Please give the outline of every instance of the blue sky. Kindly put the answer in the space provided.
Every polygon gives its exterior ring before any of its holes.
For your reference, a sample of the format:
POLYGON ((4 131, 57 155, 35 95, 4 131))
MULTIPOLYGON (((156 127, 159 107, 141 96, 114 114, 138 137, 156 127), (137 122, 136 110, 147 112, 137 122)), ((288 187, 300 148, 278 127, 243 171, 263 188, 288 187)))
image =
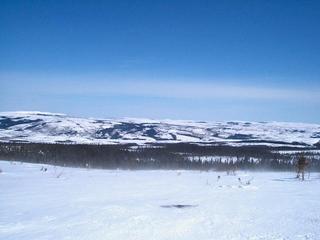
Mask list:
POLYGON ((30 110, 60 112, 78 116, 103 117, 136 117, 211 120, 291 121, 320 123, 320 16, 320 1, 151 1, 29 1, 1 0, 0 5, 0 111, 30 110))

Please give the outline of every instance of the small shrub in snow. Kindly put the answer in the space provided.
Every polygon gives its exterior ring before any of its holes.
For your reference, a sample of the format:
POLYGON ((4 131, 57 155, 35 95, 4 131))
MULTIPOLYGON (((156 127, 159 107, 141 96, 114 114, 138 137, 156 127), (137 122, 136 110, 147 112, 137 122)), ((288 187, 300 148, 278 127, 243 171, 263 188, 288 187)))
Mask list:
POLYGON ((42 171, 46 172, 48 169, 45 167, 41 167, 40 171, 42 171))

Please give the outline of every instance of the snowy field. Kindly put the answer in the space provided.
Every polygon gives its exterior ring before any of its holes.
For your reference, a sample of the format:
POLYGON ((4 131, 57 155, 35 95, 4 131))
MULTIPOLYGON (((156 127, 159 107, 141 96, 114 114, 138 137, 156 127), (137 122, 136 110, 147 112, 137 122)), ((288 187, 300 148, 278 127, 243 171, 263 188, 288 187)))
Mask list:
POLYGON ((282 240, 297 239, 320 239, 320 173, 312 173, 304 183, 294 179, 294 173, 269 172, 259 173, 249 173, 241 172, 236 176, 228 176, 224 173, 191 171, 146 171, 92 170, 46 166, 47 172, 39 171, 43 165, 14 163, 0 161, 0 225, 0 240, 15 239, 19 240, 50 239, 87 239, 91 240, 110 239, 119 240, 142 239, 149 240, 158 239, 167 240, 178 239, 215 240, 226 239, 230 240, 247 239, 253 240, 272 239, 282 240), (253 178, 250 185, 241 185, 238 181, 239 176, 243 183, 253 178), (183 209, 169 206, 179 205, 192 205, 183 209), (217 180, 217 175, 221 175, 221 180, 217 180))

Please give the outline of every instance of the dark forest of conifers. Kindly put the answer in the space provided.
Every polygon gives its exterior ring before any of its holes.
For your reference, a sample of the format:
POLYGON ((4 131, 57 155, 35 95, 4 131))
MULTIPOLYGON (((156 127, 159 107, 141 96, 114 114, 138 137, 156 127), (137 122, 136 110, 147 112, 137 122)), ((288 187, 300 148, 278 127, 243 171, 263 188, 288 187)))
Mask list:
MULTIPOLYGON (((172 144, 167 144, 145 145, 141 146, 129 144, 119 145, 92 145, 70 144, 17 143, 0 143, 0 159, 36 163, 50 164, 54 165, 76 167, 115 169, 128 169, 132 170, 143 169, 184 169, 225 171, 234 170, 295 170, 298 154, 280 154, 279 151, 290 150, 302 150, 294 147, 243 146, 238 147, 218 145, 201 145, 184 143, 172 144), (203 161, 203 156, 208 159, 203 161)), ((313 152, 306 148, 304 154, 308 158, 309 162, 308 169, 311 171, 320 171, 320 163, 319 152, 313 152)))

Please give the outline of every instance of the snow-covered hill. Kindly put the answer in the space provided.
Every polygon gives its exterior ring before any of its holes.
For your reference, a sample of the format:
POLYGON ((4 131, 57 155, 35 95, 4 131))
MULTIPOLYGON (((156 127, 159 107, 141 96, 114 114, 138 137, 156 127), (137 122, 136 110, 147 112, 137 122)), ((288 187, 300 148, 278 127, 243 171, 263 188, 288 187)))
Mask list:
POLYGON ((258 144, 275 145, 293 145, 298 146, 313 145, 319 142, 320 138, 320 124, 289 123, 279 122, 245 122, 241 121, 227 122, 207 122, 168 120, 132 119, 131 118, 117 119, 91 119, 70 117, 63 114, 59 114, 39 112, 2 112, 0 115, 0 142, 24 142, 67 143, 104 144, 131 143, 143 144, 150 143, 167 143, 190 142, 202 144, 219 144, 242 145, 258 144))

